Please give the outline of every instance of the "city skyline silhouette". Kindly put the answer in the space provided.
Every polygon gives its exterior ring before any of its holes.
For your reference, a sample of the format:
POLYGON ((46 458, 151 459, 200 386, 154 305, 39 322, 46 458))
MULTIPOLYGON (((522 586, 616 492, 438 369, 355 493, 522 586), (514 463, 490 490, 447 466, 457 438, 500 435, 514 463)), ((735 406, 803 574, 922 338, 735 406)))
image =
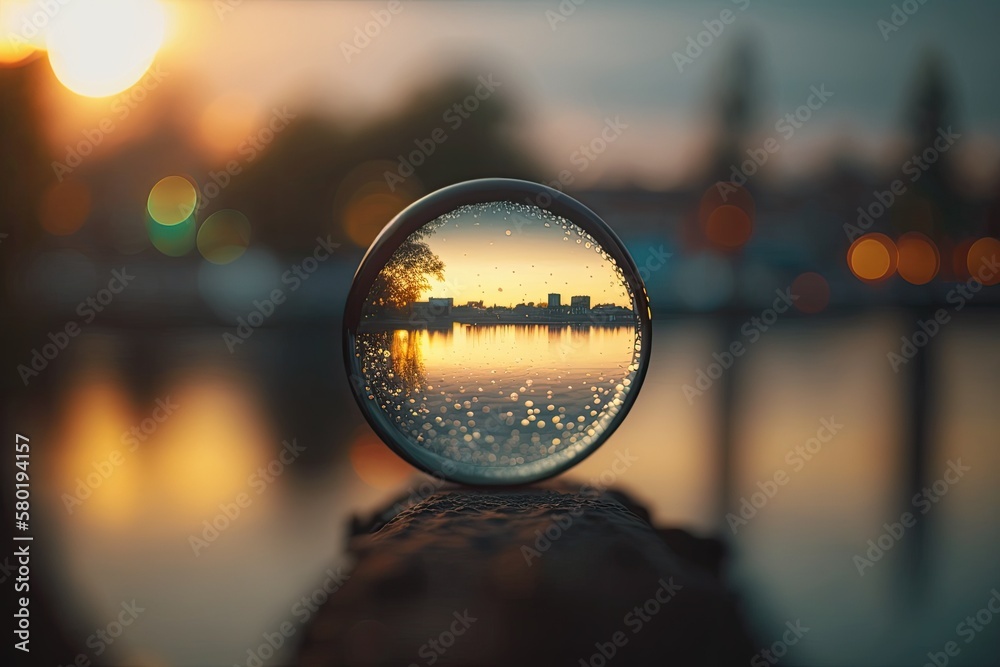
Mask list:
POLYGON ((482 301, 485 307, 494 305, 508 307, 547 300, 549 293, 562 294, 567 303, 572 296, 589 296, 592 304, 610 304, 627 308, 632 308, 630 295, 612 260, 604 257, 599 246, 574 224, 563 230, 556 219, 550 221, 516 214, 507 216, 499 211, 483 209, 463 212, 436 227, 423 238, 431 253, 443 263, 443 280, 431 279, 418 300, 425 301, 431 298, 452 298, 455 305, 482 301))

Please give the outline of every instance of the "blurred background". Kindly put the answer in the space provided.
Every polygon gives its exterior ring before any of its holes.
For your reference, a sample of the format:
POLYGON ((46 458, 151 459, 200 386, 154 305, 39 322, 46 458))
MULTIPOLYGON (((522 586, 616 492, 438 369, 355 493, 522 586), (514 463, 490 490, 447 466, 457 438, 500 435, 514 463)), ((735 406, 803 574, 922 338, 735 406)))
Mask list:
MULTIPOLYGON (((0 0, 0 256, 2 276, 4 422, 31 438, 34 654, 46 664, 201 665, 251 665, 266 634, 287 620, 301 630, 301 600, 342 564, 347 521, 425 485, 371 433, 350 395, 341 354, 341 313, 354 271, 375 234, 404 206, 444 185, 480 177, 515 177, 548 183, 579 198, 612 225, 636 259, 653 305, 655 339, 649 376, 629 418, 603 448, 567 475, 581 484, 607 475, 617 454, 627 450, 639 462, 610 481, 648 506, 656 522, 723 538, 731 547, 731 577, 762 649, 780 639, 790 620, 810 628, 781 664, 921 665, 952 640, 961 648, 948 664, 999 664, 1000 624, 959 625, 986 608, 1000 582, 999 488, 1000 273, 991 268, 1000 254, 1000 53, 993 47, 1000 6, 990 2, 518 2, 332 2, 113 0, 0 0), (132 600, 143 610, 124 628, 111 627, 132 600), (906 511, 917 517, 903 532, 891 527, 906 511)), ((288 663, 295 637, 262 663, 288 663)), ((1 586, 14 585, 6 561, 1 586)))

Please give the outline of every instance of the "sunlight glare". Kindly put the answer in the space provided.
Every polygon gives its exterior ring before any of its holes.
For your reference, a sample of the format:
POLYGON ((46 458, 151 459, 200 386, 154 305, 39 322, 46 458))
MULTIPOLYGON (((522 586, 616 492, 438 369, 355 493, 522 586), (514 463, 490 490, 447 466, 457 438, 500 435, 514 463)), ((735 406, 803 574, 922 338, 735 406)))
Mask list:
POLYGON ((87 97, 104 97, 123 91, 136 83, 147 71, 164 39, 166 19, 163 7, 154 0, 76 0, 62 8, 54 18, 46 39, 51 65, 56 76, 61 83, 74 92, 87 97))

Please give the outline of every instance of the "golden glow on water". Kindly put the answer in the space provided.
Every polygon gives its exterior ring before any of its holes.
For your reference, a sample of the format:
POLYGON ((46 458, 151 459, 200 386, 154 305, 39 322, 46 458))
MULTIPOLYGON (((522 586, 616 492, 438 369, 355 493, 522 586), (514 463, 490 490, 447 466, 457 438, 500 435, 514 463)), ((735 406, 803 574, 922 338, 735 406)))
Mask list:
POLYGON ((175 388, 171 396, 178 406, 174 414, 158 429, 153 458, 159 487, 163 490, 165 506, 174 517, 199 520, 207 513, 211 514, 220 502, 230 502, 240 492, 257 495, 248 483, 248 477, 260 466, 268 462, 267 453, 279 439, 272 436, 262 420, 253 395, 240 389, 238 380, 212 377, 205 375, 175 388))
POLYGON ((73 517, 100 524, 119 525, 134 519, 144 491, 143 474, 140 461, 125 460, 127 449, 120 440, 132 424, 130 400, 116 378, 106 375, 86 375, 78 378, 68 393, 57 424, 56 451, 60 452, 55 490, 60 500, 58 509, 73 517))
POLYGON ((161 402, 143 406, 135 405, 117 376, 106 373, 81 375, 65 397, 53 438, 59 455, 52 496, 58 499, 59 511, 97 526, 115 528, 131 524, 153 511, 164 515, 160 520, 195 524, 215 511, 221 502, 231 501, 240 492, 257 495, 248 484, 248 476, 268 461, 267 452, 277 441, 261 418, 253 394, 241 388, 239 382, 206 374, 191 376, 159 397, 161 402), (160 404, 175 406, 159 423, 151 419, 160 404), (149 431, 133 431, 143 425, 149 431))
POLYGON ((528 465, 526 476, 558 464, 598 443, 634 385, 638 341, 635 326, 553 325, 475 325, 455 323, 443 329, 378 331, 359 334, 358 348, 370 398, 399 433, 407 449, 421 457, 458 462, 485 478, 516 479, 523 473, 508 471, 514 466, 528 465))
POLYGON ((484 375, 517 376, 530 370, 549 369, 555 372, 589 373, 611 366, 627 366, 631 360, 634 331, 631 327, 617 327, 558 325, 500 325, 480 326, 455 323, 449 328, 441 330, 429 329, 410 331, 398 330, 393 333, 393 363, 418 364, 432 372, 448 372, 476 367, 484 370, 484 375))

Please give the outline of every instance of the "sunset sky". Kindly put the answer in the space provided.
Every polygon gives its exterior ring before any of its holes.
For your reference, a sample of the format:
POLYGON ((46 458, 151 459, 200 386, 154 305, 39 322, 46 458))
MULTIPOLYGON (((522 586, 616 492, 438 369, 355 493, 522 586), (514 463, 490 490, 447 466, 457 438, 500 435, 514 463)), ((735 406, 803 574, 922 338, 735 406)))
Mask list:
MULTIPOLYGON (((1000 18, 1000 2, 928 2, 886 43, 876 25, 891 12, 891 3, 750 2, 744 12, 730 1, 694 3, 588 1, 553 29, 545 13, 560 6, 552 2, 403 2, 403 9, 349 62, 342 49, 386 2, 168 2, 167 38, 157 60, 167 77, 161 87, 183 93, 195 110, 221 101, 240 99, 239 108, 266 118, 273 105, 311 106, 351 123, 362 123, 399 106, 430 81, 457 70, 494 75, 502 84, 500 90, 525 110, 518 138, 535 153, 551 177, 568 168, 579 186, 629 182, 653 188, 671 187, 695 177, 713 129, 712 103, 737 41, 746 38, 755 46, 759 64, 759 125, 762 135, 772 131, 775 121, 804 102, 811 85, 827 85, 834 98, 774 156, 775 175, 788 178, 822 167, 844 150, 873 165, 899 164, 895 150, 906 129, 907 105, 921 55, 931 47, 943 54, 957 125, 963 129, 963 143, 956 154, 967 173, 966 186, 985 188, 996 182, 1000 160, 999 88, 994 85, 999 52, 983 52, 1000 18), (672 57, 723 9, 735 7, 737 19, 690 66, 679 72, 672 57), (572 161, 573 152, 600 133, 606 118, 616 117, 629 126, 605 152, 583 169, 572 161)), ((59 147, 109 113, 113 98, 85 101, 57 89, 51 102, 53 141, 59 147)), ((111 143, 145 127, 136 117, 109 138, 111 143)))
POLYGON ((536 302, 553 292, 561 294, 563 304, 569 304, 571 295, 590 295, 592 306, 603 303, 630 306, 629 296, 615 273, 613 265, 592 248, 587 248, 584 242, 576 243, 576 233, 564 241, 563 228, 556 226, 546 227, 539 221, 518 227, 496 214, 484 213, 476 220, 469 215, 450 221, 426 240, 430 248, 445 264, 445 282, 432 281, 432 287, 421 297, 453 297, 456 305, 481 300, 487 305, 515 305, 519 303, 536 302))

